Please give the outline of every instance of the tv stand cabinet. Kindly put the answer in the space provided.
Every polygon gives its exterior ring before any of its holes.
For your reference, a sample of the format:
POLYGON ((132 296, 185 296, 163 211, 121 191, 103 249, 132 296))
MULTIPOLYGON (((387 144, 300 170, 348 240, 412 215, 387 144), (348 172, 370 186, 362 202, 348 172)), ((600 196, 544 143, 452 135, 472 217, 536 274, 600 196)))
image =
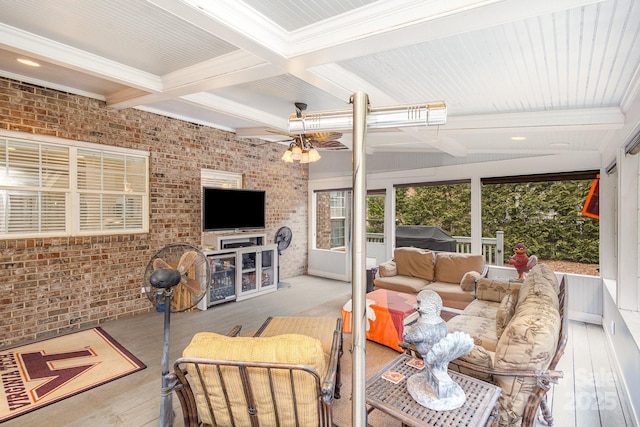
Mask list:
POLYGON ((198 305, 198 309, 205 310, 215 304, 233 300, 238 301, 276 291, 279 280, 278 273, 278 256, 276 243, 265 245, 245 246, 216 250, 205 250, 204 253, 207 257, 211 271, 211 283, 209 291, 198 305))
POLYGON ((230 233, 208 232, 204 232, 202 239, 202 245, 205 249, 218 250, 233 249, 257 246, 262 246, 266 244, 266 234, 262 233, 230 233))

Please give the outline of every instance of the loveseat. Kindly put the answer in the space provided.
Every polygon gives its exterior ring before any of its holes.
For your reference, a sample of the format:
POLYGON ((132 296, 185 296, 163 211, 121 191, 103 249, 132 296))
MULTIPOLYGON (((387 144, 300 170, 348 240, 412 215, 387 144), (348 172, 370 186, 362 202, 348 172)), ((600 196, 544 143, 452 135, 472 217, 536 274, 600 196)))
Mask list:
POLYGON ((546 264, 537 264, 529 273, 523 283, 511 281, 482 278, 478 280, 475 300, 468 305, 461 314, 447 321, 448 332, 460 331, 468 333, 475 341, 472 352, 450 363, 451 369, 494 383, 502 388, 502 394, 499 400, 499 427, 533 426, 539 406, 549 426, 553 420, 546 404, 546 392, 553 382, 563 374, 554 370, 566 347, 568 302, 564 280, 559 284, 554 272, 546 264))
POLYGON ((379 277, 374 278, 374 289, 386 289, 399 292, 414 294, 426 289, 433 290, 439 294, 445 307, 464 309, 469 303, 475 299, 475 289, 477 280, 487 274, 483 255, 443 252, 438 252, 412 247, 401 247, 395 249, 393 259, 379 265, 378 271, 379 277))

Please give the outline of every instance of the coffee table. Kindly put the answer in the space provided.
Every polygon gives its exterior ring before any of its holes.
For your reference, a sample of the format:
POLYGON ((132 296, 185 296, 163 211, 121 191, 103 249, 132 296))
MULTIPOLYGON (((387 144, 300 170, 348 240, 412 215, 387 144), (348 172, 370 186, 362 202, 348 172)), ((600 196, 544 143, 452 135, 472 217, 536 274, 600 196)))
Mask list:
POLYGON ((437 411, 429 409, 417 403, 408 392, 406 386, 407 378, 420 371, 406 364, 412 357, 404 353, 395 359, 366 382, 366 403, 371 407, 369 412, 374 409, 380 410, 401 421, 404 426, 421 427, 463 427, 489 426, 497 421, 497 401, 501 393, 501 389, 495 385, 449 370, 450 377, 462 387, 466 395, 466 401, 460 408, 447 411, 437 411), (382 375, 389 371, 397 372, 405 376, 400 382, 395 384, 383 378, 382 375))
MULTIPOLYGON (((367 306, 367 319, 369 328, 366 332, 366 338, 394 349, 400 352, 404 350, 397 345, 402 339, 404 326, 417 319, 419 315, 414 308, 416 301, 416 295, 383 289, 379 289, 366 294, 367 306)), ((343 333, 351 333, 351 299, 341 310, 343 322, 343 333)))

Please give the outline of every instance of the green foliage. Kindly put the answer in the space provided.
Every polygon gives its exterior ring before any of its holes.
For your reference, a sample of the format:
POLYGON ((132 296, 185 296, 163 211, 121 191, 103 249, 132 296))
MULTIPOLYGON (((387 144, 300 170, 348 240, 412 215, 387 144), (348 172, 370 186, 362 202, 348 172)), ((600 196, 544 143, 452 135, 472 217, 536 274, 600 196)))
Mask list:
POLYGON ((367 207, 367 222, 366 233, 384 233, 384 205, 385 199, 384 195, 371 195, 366 197, 367 207))
POLYGON ((494 236, 496 231, 504 230, 505 260, 513 253, 508 249, 519 243, 524 243, 527 247, 527 253, 545 259, 593 263, 599 262, 599 225, 598 220, 581 215, 581 211, 591 185, 591 180, 576 180, 527 183, 484 185, 482 191, 482 212, 483 236, 494 236))
POLYGON ((471 229, 471 191, 470 184, 453 184, 449 185, 425 186, 401 188, 396 189, 396 225, 436 225, 452 236, 469 236, 471 229))
MULTIPOLYGON (((543 259, 595 263, 599 262, 599 221, 582 215, 581 211, 591 185, 591 180, 575 180, 571 181, 558 181, 484 185, 482 189, 482 229, 484 237, 494 237, 497 231, 504 231, 505 263, 512 254, 511 248, 518 243, 524 243, 527 247, 527 254, 543 259)), ((437 225, 452 236, 469 236, 471 227, 470 208, 470 184, 445 185, 399 188, 396 192, 396 224, 401 225, 437 225)))

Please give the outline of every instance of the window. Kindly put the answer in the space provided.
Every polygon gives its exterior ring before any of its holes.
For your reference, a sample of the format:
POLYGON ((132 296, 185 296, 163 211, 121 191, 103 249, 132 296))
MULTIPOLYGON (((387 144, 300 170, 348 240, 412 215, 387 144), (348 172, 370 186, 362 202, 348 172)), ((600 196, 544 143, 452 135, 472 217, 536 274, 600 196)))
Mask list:
POLYGON ((318 249, 337 250, 344 250, 348 242, 347 237, 349 223, 348 218, 350 209, 351 195, 351 191, 323 191, 316 193, 316 243, 315 247, 318 249))
POLYGON ((242 174, 212 170, 213 169, 201 169, 201 187, 233 188, 237 188, 239 189, 243 188, 243 178, 242 174))
POLYGON ((553 261, 562 261, 582 264, 582 274, 599 275, 597 268, 599 261, 599 220, 583 215, 582 211, 597 171, 557 174, 491 178, 482 179, 482 217, 483 235, 492 235, 499 230, 504 231, 505 261, 512 255, 511 248, 518 243, 525 243, 529 255, 535 254, 539 260, 549 263, 553 261))
POLYGON ((148 154, 140 151, 120 149, 114 147, 109 149, 93 144, 49 138, 42 141, 5 137, 0 134, 0 238, 46 237, 70 235, 84 235, 126 232, 148 232, 148 154))
POLYGON ((384 231, 385 195, 384 191, 378 192, 369 191, 366 198, 366 235, 367 243, 384 243, 385 240, 384 231))
POLYGON ((469 182, 441 182, 437 183, 419 184, 400 186, 396 188, 396 225, 422 225, 437 226, 451 236, 470 236, 471 228, 471 186, 469 182))

